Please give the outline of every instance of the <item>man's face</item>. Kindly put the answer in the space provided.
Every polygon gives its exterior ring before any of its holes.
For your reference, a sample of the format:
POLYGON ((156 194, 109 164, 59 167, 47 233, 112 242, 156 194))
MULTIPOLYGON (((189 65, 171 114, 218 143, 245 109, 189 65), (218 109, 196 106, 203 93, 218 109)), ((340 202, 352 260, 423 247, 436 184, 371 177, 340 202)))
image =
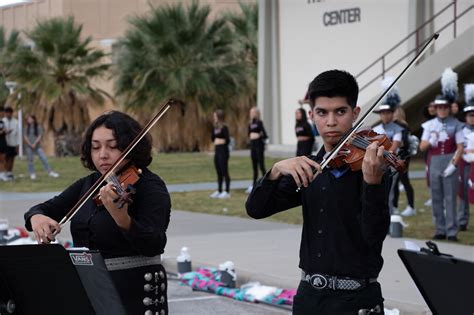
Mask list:
POLYGON ((331 149, 352 126, 352 124, 357 118, 360 111, 360 107, 351 108, 345 97, 319 97, 315 99, 315 105, 311 112, 310 117, 314 122, 324 142, 326 150, 331 149))
POLYGON ((380 117, 383 124, 387 124, 391 122, 393 119, 393 112, 388 110, 383 110, 379 112, 380 117))
POLYGON ((438 117, 442 119, 448 117, 450 114, 450 104, 445 104, 447 105, 437 105, 436 108, 436 112, 438 117))
POLYGON ((4 114, 5 112, 5 116, 7 119, 11 119, 12 118, 12 114, 14 114, 10 111, 5 111, 4 114))

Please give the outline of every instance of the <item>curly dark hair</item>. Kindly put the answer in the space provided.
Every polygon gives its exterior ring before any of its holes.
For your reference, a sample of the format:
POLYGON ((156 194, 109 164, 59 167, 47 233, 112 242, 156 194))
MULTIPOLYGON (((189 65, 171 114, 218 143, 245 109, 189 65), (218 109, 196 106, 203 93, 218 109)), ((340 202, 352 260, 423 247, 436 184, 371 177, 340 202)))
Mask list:
MULTIPOLYGON (((116 111, 111 111, 103 114, 93 121, 86 131, 81 147, 81 161, 84 167, 93 171, 97 171, 91 157, 91 144, 93 132, 99 127, 103 126, 104 127, 112 130, 114 136, 117 142, 117 147, 120 151, 124 151, 126 148, 139 133, 142 129, 139 123, 127 114, 116 111)), ((141 168, 148 166, 152 160, 151 150, 152 148, 152 140, 150 135, 148 134, 137 144, 127 157, 136 167, 141 168)))
POLYGON ((320 96, 325 97, 345 97, 348 103, 352 108, 356 108, 359 89, 356 79, 348 72, 341 70, 329 70, 318 75, 309 85, 308 92, 311 108, 314 108, 315 104, 315 99, 320 96))

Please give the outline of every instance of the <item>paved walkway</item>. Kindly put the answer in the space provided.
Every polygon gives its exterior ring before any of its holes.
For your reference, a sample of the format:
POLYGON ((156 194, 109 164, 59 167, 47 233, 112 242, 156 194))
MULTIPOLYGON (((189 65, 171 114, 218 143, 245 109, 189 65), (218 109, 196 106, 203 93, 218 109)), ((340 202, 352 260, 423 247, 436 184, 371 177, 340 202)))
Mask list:
MULTIPOLYGON (((301 235, 301 227, 297 225, 255 220, 228 216, 221 216, 173 210, 168 235, 168 242, 164 259, 165 266, 172 271, 176 269, 176 258, 182 246, 189 247, 194 266, 215 266, 228 260, 233 261, 236 265, 239 282, 258 281, 264 284, 294 289, 298 284, 299 275, 298 262, 298 254, 301 235)), ((397 249, 404 247, 403 238, 396 239, 388 237, 384 243, 383 254, 385 264, 379 278, 382 286, 387 308, 399 308, 403 314, 430 314, 429 310, 397 254, 397 249)), ((23 226, 23 213, 30 207, 55 195, 57 193, 12 193, 0 192, 0 218, 8 218, 11 226, 23 226)), ((441 242, 439 246, 441 251, 465 259, 474 261, 474 247, 441 242)), ((198 190, 211 190, 215 188, 215 183, 197 183, 193 184, 168 185, 169 191, 174 192, 198 190)), ((251 181, 237 181, 232 183, 234 188, 246 188, 251 181)), ((67 226, 60 235, 60 239, 72 239, 67 226)), ((424 172, 411 172, 412 179, 418 176, 424 177, 424 172)), ((424 240, 412 240, 420 246, 424 246, 424 240)))

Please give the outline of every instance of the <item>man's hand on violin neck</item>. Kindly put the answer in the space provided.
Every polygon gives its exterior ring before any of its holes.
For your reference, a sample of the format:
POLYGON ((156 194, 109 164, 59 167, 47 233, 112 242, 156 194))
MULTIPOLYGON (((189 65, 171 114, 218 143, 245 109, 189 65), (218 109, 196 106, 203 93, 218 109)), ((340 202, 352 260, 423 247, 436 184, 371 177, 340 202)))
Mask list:
POLYGON ((362 165, 362 169, 364 181, 368 184, 379 184, 381 183, 384 172, 385 161, 383 155, 384 151, 384 147, 378 146, 378 142, 372 142, 367 148, 364 157, 362 165))
POLYGON ((295 181, 298 187, 302 186, 306 187, 313 181, 316 176, 321 170, 321 168, 319 164, 305 156, 296 157, 288 159, 275 163, 269 175, 268 179, 275 180, 283 176, 287 175, 291 175, 295 181), (313 174, 313 168, 317 170, 316 174, 313 174))
POLYGON ((59 224, 54 220, 44 215, 40 214, 37 214, 32 216, 30 220, 33 232, 36 240, 39 244, 44 243, 42 244, 47 244, 55 240, 55 236, 60 232, 61 228, 59 224))

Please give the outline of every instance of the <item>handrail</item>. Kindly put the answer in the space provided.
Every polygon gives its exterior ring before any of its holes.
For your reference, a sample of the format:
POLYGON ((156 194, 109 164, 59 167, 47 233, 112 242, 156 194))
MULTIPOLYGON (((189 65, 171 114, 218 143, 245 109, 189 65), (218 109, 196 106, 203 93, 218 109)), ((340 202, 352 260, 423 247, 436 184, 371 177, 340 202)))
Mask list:
POLYGON ((456 21, 458 20, 467 13, 474 8, 474 5, 472 5, 458 15, 456 14, 457 5, 455 0, 444 7, 429 19, 423 23, 401 40, 357 74, 355 77, 358 78, 371 69, 379 63, 382 63, 382 71, 366 83, 360 87, 360 91, 365 89, 377 80, 385 77, 386 72, 392 69, 413 53, 417 53, 420 47, 422 47, 430 38, 423 40, 420 44, 418 36, 420 30, 426 26, 451 7, 454 6, 454 18, 434 33, 439 33, 448 27, 453 23, 453 37, 456 38, 456 21), (414 35, 416 35, 416 46, 390 65, 391 66, 386 67, 386 57, 401 45, 409 40, 414 35))

